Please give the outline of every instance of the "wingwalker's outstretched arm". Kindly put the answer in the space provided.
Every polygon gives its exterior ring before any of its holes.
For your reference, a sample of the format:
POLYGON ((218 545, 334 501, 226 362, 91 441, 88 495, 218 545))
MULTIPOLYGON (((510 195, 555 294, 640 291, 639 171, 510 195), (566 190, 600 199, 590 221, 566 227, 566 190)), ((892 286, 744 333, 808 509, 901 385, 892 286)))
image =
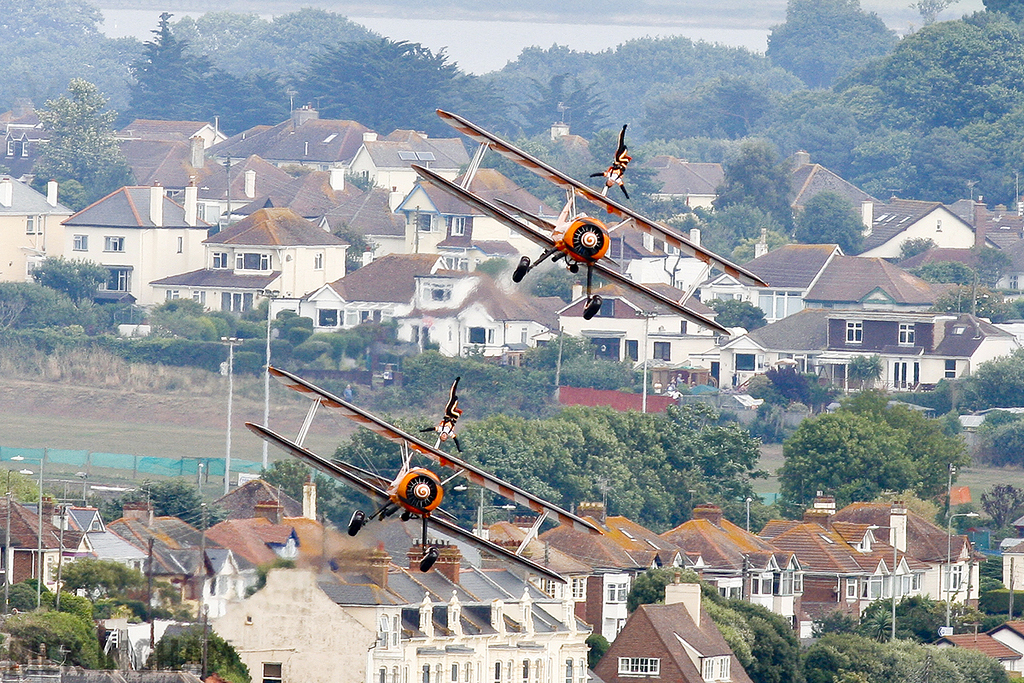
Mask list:
POLYGON ((618 185, 628 200, 629 196, 624 184, 623 176, 632 157, 627 154, 627 147, 625 143, 625 133, 629 124, 624 124, 620 132, 618 139, 618 145, 611 166, 606 170, 602 172, 591 174, 590 177, 605 177, 605 187, 602 192, 603 196, 607 194, 607 190, 613 185, 618 185))

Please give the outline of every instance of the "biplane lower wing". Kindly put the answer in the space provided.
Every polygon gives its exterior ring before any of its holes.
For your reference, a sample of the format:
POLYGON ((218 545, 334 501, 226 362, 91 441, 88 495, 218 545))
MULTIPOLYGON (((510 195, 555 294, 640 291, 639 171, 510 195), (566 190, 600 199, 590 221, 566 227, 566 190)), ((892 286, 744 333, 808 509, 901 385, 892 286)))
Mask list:
MULTIPOLYGON (((341 479, 368 495, 382 502, 391 500, 384 490, 356 476, 340 465, 314 453, 261 425, 246 423, 246 427, 262 439, 295 457, 326 475, 341 479)), ((495 544, 474 535, 450 521, 431 516, 426 519, 428 524, 449 535, 484 552, 490 553, 540 575, 565 584, 563 577, 547 568, 495 544)))
POLYGON ((548 513, 557 518, 558 523, 569 525, 578 530, 598 534, 603 533, 590 522, 510 483, 504 481, 455 456, 443 452, 354 405, 287 371, 269 366, 268 372, 288 387, 317 401, 324 406, 338 411, 346 417, 358 423, 390 441, 401 444, 443 466, 459 471, 471 482, 518 504, 525 506, 539 514, 548 513))
MULTIPOLYGON (((555 242, 532 226, 514 217, 510 213, 424 167, 413 164, 412 168, 425 179, 443 191, 488 215, 498 221, 518 231, 536 243, 546 248, 554 246, 555 242)), ((729 330, 714 321, 688 309, 682 304, 651 289, 626 278, 598 262, 593 264, 594 269, 609 279, 639 292, 646 297, 671 309, 693 323, 709 328, 721 334, 730 335, 729 330)))
POLYGON ((753 273, 694 243, 675 232, 647 218, 558 170, 458 115, 438 109, 437 113, 441 119, 473 140, 494 150, 502 156, 527 169, 565 190, 572 191, 592 202, 601 206, 610 214, 623 218, 632 218, 640 229, 656 236, 682 252, 721 270, 745 284, 756 286, 768 286, 763 280, 753 273))

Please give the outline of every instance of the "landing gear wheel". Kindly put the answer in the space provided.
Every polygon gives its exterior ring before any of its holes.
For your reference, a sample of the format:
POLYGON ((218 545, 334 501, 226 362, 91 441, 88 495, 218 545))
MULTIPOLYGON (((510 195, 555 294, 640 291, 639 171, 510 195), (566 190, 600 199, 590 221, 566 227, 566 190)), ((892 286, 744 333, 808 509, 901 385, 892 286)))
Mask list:
POLYGON ((422 560, 420 561, 419 566, 421 572, 428 572, 436 562, 439 556, 439 548, 431 546, 426 552, 422 560))
POLYGON ((575 262, 569 264, 568 268, 569 272, 575 274, 579 272, 579 264, 575 262))
POLYGON ((412 513, 410 511, 406 510, 402 512, 401 517, 401 521, 406 522, 412 517, 412 513))
POLYGON ((602 304, 602 299, 600 296, 594 295, 586 306, 583 313, 583 317, 586 321, 592 319, 600 309, 602 304))
POLYGON ((529 257, 524 256, 520 259, 519 263, 513 273, 512 278, 515 283, 520 283, 530 269, 531 263, 529 257))
POLYGON ((348 535, 355 537, 366 522, 366 516, 364 512, 360 510, 356 510, 353 514, 348 525, 348 535))

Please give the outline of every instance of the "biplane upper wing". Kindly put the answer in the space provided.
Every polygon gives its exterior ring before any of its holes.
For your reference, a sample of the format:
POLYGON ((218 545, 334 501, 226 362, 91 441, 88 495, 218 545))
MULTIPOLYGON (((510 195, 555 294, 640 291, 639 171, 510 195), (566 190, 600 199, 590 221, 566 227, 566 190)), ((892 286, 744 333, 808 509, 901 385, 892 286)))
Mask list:
POLYGON ((460 116, 440 109, 436 111, 440 118, 457 130, 477 142, 487 146, 506 158, 544 178, 564 189, 573 191, 590 201, 603 207, 608 213, 623 218, 631 218, 641 230, 655 235, 667 244, 720 270, 746 284, 758 286, 768 286, 761 278, 749 271, 692 242, 673 231, 649 219, 552 167, 544 162, 512 145, 460 116))
MULTIPOLYGON (((502 208, 495 205, 424 167, 413 164, 412 168, 424 178, 440 189, 497 220, 518 231, 536 243, 546 248, 553 246, 556 242, 533 226, 521 220, 502 208)), ((636 290, 646 297, 667 306, 688 320, 726 335, 730 334, 729 330, 714 321, 686 308, 683 304, 639 284, 604 266, 599 262, 594 264, 594 268, 601 274, 626 287, 636 290)))
MULTIPOLYGON (((245 424, 256 435, 325 474, 344 480, 366 494, 386 503, 390 498, 385 491, 348 471, 342 464, 329 460, 310 451, 265 427, 252 423, 245 424)), ((451 521, 433 516, 427 518, 429 524, 458 539, 480 550, 491 553, 539 574, 565 584, 563 577, 547 568, 486 540, 475 536, 451 521)))
POLYGON ((410 449, 427 457, 442 466, 461 471, 468 480, 516 503, 526 506, 538 514, 549 513, 557 518, 559 523, 570 525, 579 530, 598 534, 602 532, 590 522, 514 485, 504 481, 459 458, 441 451, 356 406, 285 370, 269 367, 268 372, 290 388, 318 401, 322 405, 337 410, 343 415, 393 442, 404 444, 410 449))

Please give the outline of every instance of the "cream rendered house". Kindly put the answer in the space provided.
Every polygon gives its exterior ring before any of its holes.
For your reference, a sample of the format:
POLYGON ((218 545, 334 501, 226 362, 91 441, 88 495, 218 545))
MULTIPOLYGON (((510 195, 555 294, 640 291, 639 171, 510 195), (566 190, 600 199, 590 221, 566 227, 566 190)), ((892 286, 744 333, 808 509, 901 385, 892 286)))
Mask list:
POLYGON ((72 214, 71 210, 57 203, 57 181, 49 182, 45 196, 23 183, 3 175, 0 179, 0 281, 31 281, 31 270, 46 257, 59 256, 64 251, 63 231, 59 223, 72 214))
POLYGON ((250 309, 256 300, 269 290, 284 298, 297 298, 345 275, 347 243, 290 210, 273 208, 258 210, 245 219, 205 240, 202 245, 205 249, 205 267, 153 281, 150 285, 164 296, 159 299, 191 298, 203 304, 207 309, 240 312, 250 309))
POLYGON ((419 180, 419 175, 410 167, 415 164, 427 167, 450 180, 454 179, 460 168, 465 167, 470 160, 460 138, 429 138, 426 134, 407 130, 397 130, 383 138, 372 132, 364 132, 362 145, 353 156, 348 172, 353 175, 362 176, 375 185, 404 196, 408 194, 419 180))
POLYGON ((971 248, 979 241, 974 228, 949 208, 938 202, 892 199, 888 203, 876 205, 866 201, 862 206, 863 221, 866 227, 861 257, 900 258, 903 243, 912 239, 929 239, 939 248, 971 248))
POLYGON ((184 207, 166 197, 162 186, 144 187, 122 187, 63 221, 63 255, 68 259, 92 261, 109 268, 110 277, 99 293, 101 297, 122 300, 130 300, 143 305, 158 303, 163 297, 150 283, 154 280, 202 266, 205 254, 203 244, 209 225, 196 217, 196 187, 186 188, 184 207))

